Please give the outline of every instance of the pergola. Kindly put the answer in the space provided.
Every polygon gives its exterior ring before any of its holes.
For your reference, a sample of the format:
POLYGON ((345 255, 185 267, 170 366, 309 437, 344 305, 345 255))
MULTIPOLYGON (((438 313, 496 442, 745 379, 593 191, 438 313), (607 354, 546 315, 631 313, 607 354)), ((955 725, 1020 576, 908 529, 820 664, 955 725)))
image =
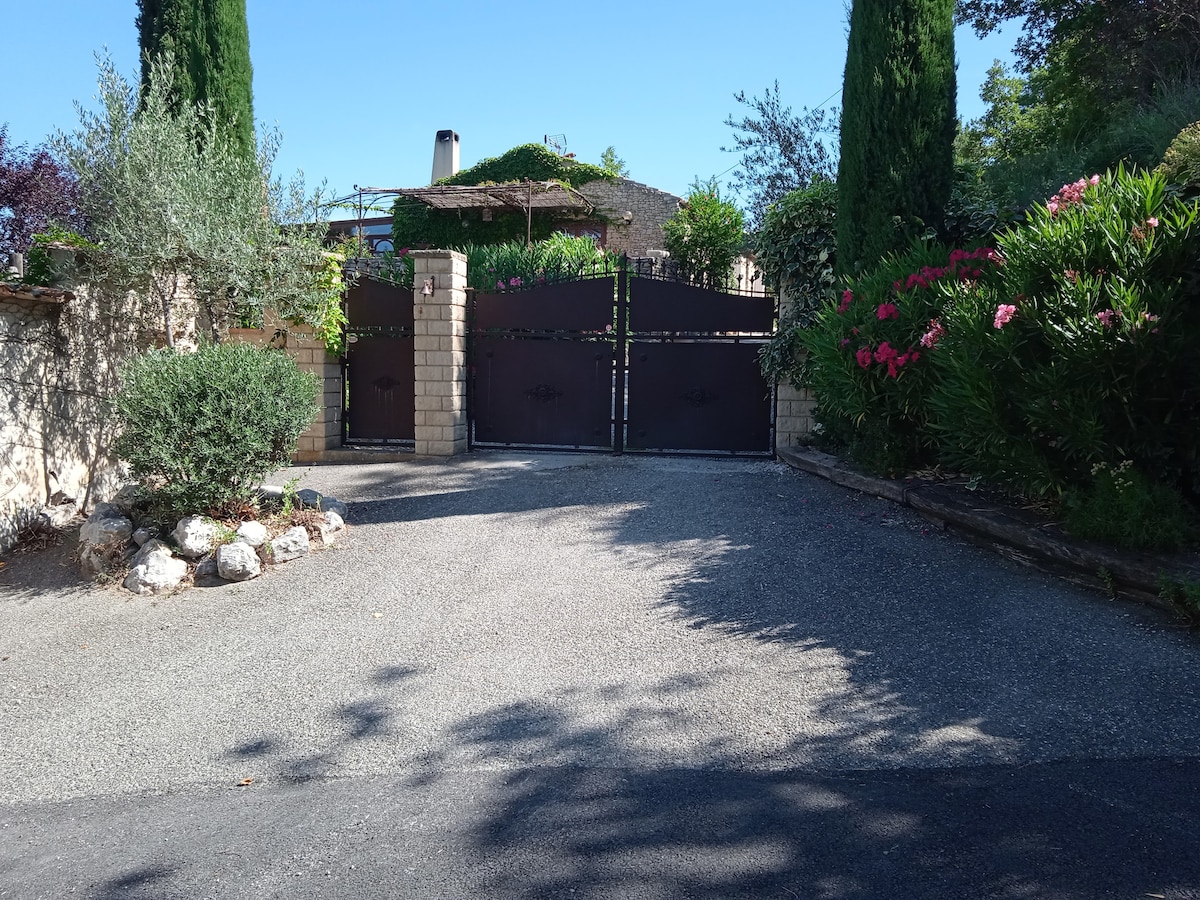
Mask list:
POLYGON ((371 196, 371 202, 385 196, 396 196, 420 202, 432 208, 446 210, 487 209, 513 209, 523 211, 527 219, 527 241, 531 234, 532 210, 537 209, 552 209, 569 211, 586 215, 593 211, 593 205, 577 191, 561 182, 554 181, 536 182, 527 180, 523 182, 471 186, 461 185, 439 185, 417 188, 356 188, 360 211, 363 207, 363 197, 371 196))

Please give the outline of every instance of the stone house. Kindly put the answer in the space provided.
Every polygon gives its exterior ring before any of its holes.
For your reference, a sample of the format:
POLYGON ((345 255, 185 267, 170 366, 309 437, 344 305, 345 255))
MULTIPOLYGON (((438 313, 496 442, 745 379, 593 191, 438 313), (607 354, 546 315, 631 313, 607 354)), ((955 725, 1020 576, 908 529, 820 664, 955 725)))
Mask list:
MULTIPOLYGON (((554 231, 593 238, 599 246, 634 257, 655 256, 664 250, 663 224, 679 210, 683 198, 624 177, 597 179, 572 188, 553 182, 534 182, 531 192, 521 185, 507 184, 469 186, 438 185, 439 181, 459 173, 459 135, 447 130, 437 132, 431 182, 429 187, 385 189, 363 188, 360 195, 404 197, 433 207, 481 214, 486 222, 493 210, 504 209, 552 214, 554 231)), ((360 234, 376 253, 393 250, 389 216, 373 216, 330 223, 330 236, 360 234)), ((561 161, 569 167, 575 163, 565 156, 561 161)))

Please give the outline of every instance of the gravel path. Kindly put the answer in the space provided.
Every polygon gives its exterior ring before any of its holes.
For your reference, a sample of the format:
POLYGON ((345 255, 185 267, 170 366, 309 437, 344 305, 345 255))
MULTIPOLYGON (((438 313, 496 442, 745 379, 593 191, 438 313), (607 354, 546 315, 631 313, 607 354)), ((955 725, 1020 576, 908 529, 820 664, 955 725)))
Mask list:
MULTIPOLYGON (((349 530, 340 546, 273 569, 259 580, 149 600, 80 584, 58 553, 15 556, 0 573, 0 861, 0 898, 7 872, 16 885, 102 889, 116 864, 110 856, 55 869, 38 850, 65 821, 94 823, 179 802, 201 810, 277 791, 281 810, 296 790, 387 792, 394 809, 397 788, 457 791, 464 810, 501 795, 520 774, 555 771, 635 773, 669 797, 676 772, 733 780, 893 778, 897 772, 938 774, 1155 760, 1193 770, 1200 742, 1200 642, 1154 612, 1100 598, 960 543, 910 512, 772 463, 559 455, 478 454, 462 460, 298 469, 284 474, 350 503, 349 530)), ((578 877, 515 886, 510 875, 461 887, 500 896, 601 895, 614 876, 592 871, 578 877)), ((173 896, 170 878, 155 876, 110 896, 173 896)), ((270 881, 211 896, 301 896, 270 881)), ((644 896, 711 896, 677 878, 644 896)), ((1190 862, 1184 881, 1136 883, 1137 888, 1200 886, 1200 864, 1190 862)), ((478 809, 459 823, 458 837, 498 825, 478 809)))

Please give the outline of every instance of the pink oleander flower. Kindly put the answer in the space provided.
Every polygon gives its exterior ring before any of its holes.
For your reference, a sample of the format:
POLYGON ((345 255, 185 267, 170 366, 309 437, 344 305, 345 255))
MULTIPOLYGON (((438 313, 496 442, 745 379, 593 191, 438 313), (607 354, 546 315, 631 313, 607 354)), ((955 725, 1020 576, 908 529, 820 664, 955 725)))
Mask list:
POLYGON ((844 347, 851 343, 849 338, 843 338, 840 342, 840 347, 844 347))
POLYGON ((514 276, 509 281, 509 286, 514 287, 520 287, 522 284, 522 278, 514 276))
POLYGON ((1151 217, 1146 220, 1146 224, 1151 228, 1156 228, 1159 224, 1159 220, 1155 217, 1151 217))
POLYGON ((891 347, 887 341, 881 343, 874 353, 874 357, 875 361, 881 364, 892 364, 899 355, 898 351, 891 347))
POLYGON ((859 349, 856 353, 856 359, 859 366, 864 369, 869 368, 872 360, 872 353, 868 345, 859 349))
POLYGON ((851 289, 846 289, 843 294, 841 302, 837 309, 837 313, 840 315, 845 313, 849 308, 853 300, 853 295, 851 289))
POLYGON ((1100 181, 1100 177, 1098 174, 1094 174, 1089 180, 1090 185, 1094 186, 1098 185, 1100 181))
POLYGON ((501 280, 496 281, 496 290, 503 290, 505 287, 505 283, 501 280))
POLYGON ((879 320, 894 319, 899 319, 899 311, 897 305, 890 303, 882 303, 877 309, 877 317, 879 320))
POLYGON ((921 346, 931 350, 945 334, 946 330, 938 318, 930 319, 929 330, 922 337, 920 341, 921 346))
POLYGON ((1106 310, 1096 313, 1096 317, 1101 323, 1104 328, 1108 328, 1112 326, 1114 316, 1114 312, 1111 310, 1106 310))
POLYGON ((1008 304, 1000 304, 997 308, 994 319, 994 327, 999 330, 1006 324, 1011 321, 1015 314, 1017 309, 1016 305, 1008 304))

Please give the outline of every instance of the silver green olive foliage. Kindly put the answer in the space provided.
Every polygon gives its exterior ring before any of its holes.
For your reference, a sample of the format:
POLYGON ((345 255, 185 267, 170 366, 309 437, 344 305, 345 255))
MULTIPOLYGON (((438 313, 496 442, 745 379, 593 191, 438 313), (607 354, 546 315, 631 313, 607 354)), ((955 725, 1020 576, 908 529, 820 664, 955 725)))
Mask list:
POLYGON ((168 53, 153 61, 142 91, 119 74, 109 58, 98 58, 98 110, 77 105, 79 128, 55 137, 54 147, 79 179, 79 205, 90 223, 90 236, 100 246, 90 259, 94 273, 119 286, 153 298, 158 327, 165 331, 167 346, 172 346, 188 284, 214 341, 229 323, 258 324, 265 309, 277 310, 284 318, 320 329, 339 307, 340 285, 331 290, 322 243, 326 233, 318 195, 307 195, 301 175, 286 184, 271 175, 279 144, 278 132, 261 134, 256 158, 242 152, 207 103, 171 103, 173 67, 168 53))
POLYGON ((215 513, 231 502, 248 501, 261 479, 287 463, 299 437, 317 412, 316 398, 321 387, 315 375, 302 371, 285 352, 229 342, 224 344, 204 344, 195 353, 181 353, 166 349, 152 350, 129 361, 122 369, 122 388, 113 399, 113 413, 121 432, 113 448, 130 466, 131 472, 150 492, 157 508, 167 517, 197 512, 215 513))

